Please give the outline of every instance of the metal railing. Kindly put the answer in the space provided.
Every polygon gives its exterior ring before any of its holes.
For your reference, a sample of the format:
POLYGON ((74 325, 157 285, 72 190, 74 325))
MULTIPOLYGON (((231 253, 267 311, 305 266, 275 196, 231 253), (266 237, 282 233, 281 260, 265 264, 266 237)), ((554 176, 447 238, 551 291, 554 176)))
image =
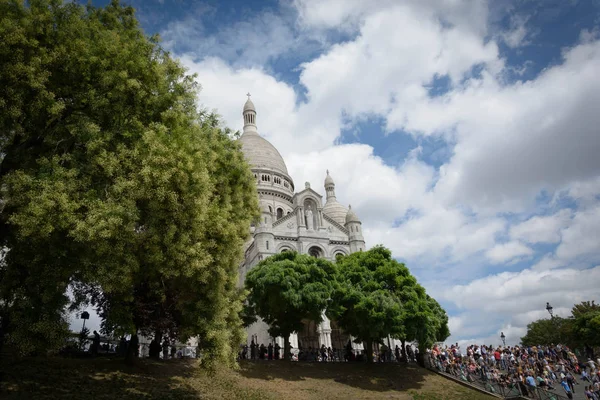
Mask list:
POLYGON ((567 397, 554 392, 543 389, 539 387, 528 387, 528 397, 538 400, 567 400, 567 397))

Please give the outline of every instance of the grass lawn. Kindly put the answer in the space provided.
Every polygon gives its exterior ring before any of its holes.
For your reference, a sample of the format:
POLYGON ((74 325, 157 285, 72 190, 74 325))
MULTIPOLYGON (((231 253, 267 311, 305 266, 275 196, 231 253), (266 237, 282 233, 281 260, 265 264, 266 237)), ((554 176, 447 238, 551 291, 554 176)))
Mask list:
POLYGON ((95 359, 29 358, 11 362, 2 359, 0 390, 0 399, 83 399, 87 400, 104 399, 282 399, 384 399, 433 400, 451 399, 464 400, 488 400, 493 398, 471 390, 414 365, 388 364, 337 363, 325 364, 294 363, 278 361, 242 362, 238 371, 218 370, 212 375, 199 368, 196 360, 170 360, 165 362, 142 360, 134 367, 126 366, 122 359, 99 358, 95 359))

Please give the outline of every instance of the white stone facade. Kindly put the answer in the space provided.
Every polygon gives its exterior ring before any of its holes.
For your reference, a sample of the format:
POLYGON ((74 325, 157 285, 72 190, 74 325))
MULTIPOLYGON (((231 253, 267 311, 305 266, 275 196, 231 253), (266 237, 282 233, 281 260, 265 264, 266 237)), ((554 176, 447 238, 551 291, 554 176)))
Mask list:
MULTIPOLYGON (((337 254, 347 255, 353 252, 365 250, 365 243, 360 220, 353 211, 338 202, 335 193, 335 183, 327 170, 324 185, 326 198, 313 189, 307 181, 301 191, 296 192, 293 180, 289 175, 284 160, 274 146, 258 134, 256 123, 256 110, 249 97, 243 109, 244 127, 240 140, 245 156, 250 165, 256 180, 261 211, 260 222, 251 227, 252 237, 245 247, 245 258, 239 269, 239 285, 242 286, 247 273, 262 260, 274 254, 286 251, 293 251, 335 261, 337 254)), ((293 335, 290 339, 293 348, 297 348, 300 343, 304 348, 324 345, 339 348, 340 344, 332 342, 332 330, 330 321, 326 318, 319 325, 307 324, 306 332, 293 335)), ((262 322, 258 322, 248 328, 248 345, 254 339, 255 343, 265 345, 274 341, 267 332, 268 326, 262 322)), ((283 341, 278 337, 279 344, 283 347, 283 341)))

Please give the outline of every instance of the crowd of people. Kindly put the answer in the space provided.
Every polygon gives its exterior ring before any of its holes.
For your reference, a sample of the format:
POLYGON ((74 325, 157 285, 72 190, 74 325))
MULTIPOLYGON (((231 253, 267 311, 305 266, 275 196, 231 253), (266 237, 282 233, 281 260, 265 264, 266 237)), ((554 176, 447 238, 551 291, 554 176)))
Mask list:
POLYGON ((595 358, 593 350, 587 346, 583 355, 577 354, 566 346, 561 344, 544 346, 487 346, 470 345, 463 350, 458 344, 441 347, 436 345, 428 352, 433 366, 444 372, 451 374, 462 380, 471 382, 480 381, 493 383, 505 388, 518 388, 521 393, 534 397, 538 388, 553 391, 563 391, 570 400, 576 390, 582 390, 578 385, 584 384, 583 390, 588 400, 600 400, 600 358, 595 358))
MULTIPOLYGON (((353 348, 351 341, 350 340, 342 350, 335 347, 326 347, 324 344, 319 347, 314 347, 291 349, 291 360, 296 361, 319 362, 342 362, 365 361, 365 356, 364 352, 353 348)), ((259 345, 252 340, 250 346, 243 345, 239 354, 239 359, 259 360, 277 360, 283 357, 283 352, 281 346, 277 343, 266 346, 262 344, 259 345)), ((403 356, 401 348, 398 346, 392 349, 382 344, 373 355, 373 360, 377 362, 388 362, 401 361, 403 356)), ((416 361, 418 350, 407 344, 405 350, 407 361, 416 361)))

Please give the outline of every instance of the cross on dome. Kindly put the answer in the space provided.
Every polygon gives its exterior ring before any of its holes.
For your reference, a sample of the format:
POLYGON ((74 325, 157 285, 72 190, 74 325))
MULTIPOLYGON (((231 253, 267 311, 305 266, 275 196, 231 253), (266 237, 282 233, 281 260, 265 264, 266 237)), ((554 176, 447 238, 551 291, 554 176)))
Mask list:
POLYGON ((249 91, 247 94, 246 94, 249 99, 251 95, 249 91))

